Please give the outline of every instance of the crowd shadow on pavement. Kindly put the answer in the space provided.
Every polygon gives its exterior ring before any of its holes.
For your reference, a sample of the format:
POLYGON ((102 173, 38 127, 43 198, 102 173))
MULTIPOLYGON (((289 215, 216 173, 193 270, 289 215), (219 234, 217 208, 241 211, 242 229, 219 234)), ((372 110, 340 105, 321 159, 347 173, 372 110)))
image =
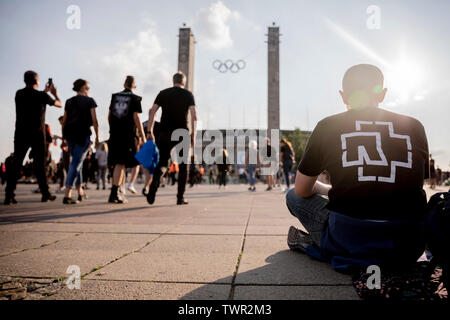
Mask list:
MULTIPOLYGON (((13 215, 5 217, 0 216, 0 225, 5 225, 10 224, 30 222, 39 222, 58 219, 62 219, 78 217, 84 217, 91 216, 108 214, 112 214, 122 212, 132 211, 144 209, 148 209, 160 207, 175 207, 175 205, 161 205, 157 206, 152 206, 132 207, 126 208, 122 207, 115 209, 111 210, 90 212, 84 213, 62 214, 41 214, 19 215, 13 215)), ((28 211, 33 211, 32 209, 28 211)))

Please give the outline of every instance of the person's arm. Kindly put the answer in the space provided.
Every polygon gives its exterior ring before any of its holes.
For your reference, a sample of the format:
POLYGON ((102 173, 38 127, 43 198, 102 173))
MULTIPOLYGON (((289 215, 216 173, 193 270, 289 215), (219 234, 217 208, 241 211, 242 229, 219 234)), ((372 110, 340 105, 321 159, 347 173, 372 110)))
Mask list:
POLYGON ((98 123, 95 109, 96 108, 92 108, 90 109, 91 114, 92 122, 94 129, 96 137, 95 140, 95 147, 97 148, 99 144, 98 124, 98 123))
POLYGON ((57 90, 54 86, 53 83, 49 88, 47 85, 46 89, 48 92, 48 89, 53 96, 54 96, 55 100, 53 104, 53 106, 60 108, 62 108, 62 103, 57 94, 57 90))
POLYGON ((137 128, 138 128, 139 134, 142 139, 143 143, 146 143, 146 139, 143 127, 141 122, 139 118, 139 114, 136 112, 134 112, 133 115, 134 122, 137 128))
POLYGON ((331 186, 327 184, 317 181, 318 176, 312 177, 305 175, 298 171, 297 172, 295 183, 295 191, 296 195, 303 198, 307 198, 315 194, 318 194, 328 196, 328 193, 331 188, 331 186))
POLYGON ((189 107, 189 109, 191 117, 191 145, 192 149, 194 147, 196 132, 196 125, 197 117, 196 112, 195 105, 193 105, 189 107))
POLYGON ((149 117, 147 125, 147 139, 150 140, 154 140, 153 128, 154 126, 155 117, 156 113, 159 108, 159 105, 155 103, 149 111, 149 117))

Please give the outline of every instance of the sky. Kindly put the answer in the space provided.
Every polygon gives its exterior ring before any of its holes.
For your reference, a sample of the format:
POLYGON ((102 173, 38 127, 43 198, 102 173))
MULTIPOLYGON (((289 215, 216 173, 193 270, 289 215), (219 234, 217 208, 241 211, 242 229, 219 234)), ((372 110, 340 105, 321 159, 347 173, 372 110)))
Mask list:
MULTIPOLYGON (((23 85, 23 73, 30 69, 39 73, 42 90, 48 78, 52 77, 63 102, 75 94, 71 89, 74 81, 80 77, 90 82, 90 95, 97 101, 101 140, 108 139, 107 115, 111 94, 122 90, 125 76, 132 73, 136 79, 136 94, 143 96, 143 121, 148 118, 148 111, 159 91, 171 85, 171 75, 177 71, 178 30, 184 23, 191 28, 196 40, 193 92, 195 96, 200 127, 204 129, 267 128, 267 29, 274 21, 280 28, 280 123, 282 129, 312 130, 320 119, 346 110, 339 95, 343 75, 348 68, 359 63, 374 63, 383 71, 388 92, 382 108, 417 118, 425 127, 430 150, 439 167, 450 170, 450 42, 448 38, 450 1, 373 0, 319 1, 213 0, 171 1, 141 0, 116 1, 48 0, 0 0, 0 37, 2 45, 0 52, 0 131, 0 162, 12 152, 15 118, 14 95, 23 85), (246 60, 246 67, 237 73, 220 73, 211 66, 216 59, 246 60), (67 28, 67 20, 71 21, 72 11, 67 11, 72 4, 80 8, 80 29, 67 28)), ((64 111, 48 106, 46 120, 54 134, 61 134, 57 119, 64 111)), ((59 147, 52 147, 53 158, 59 159, 59 147)))

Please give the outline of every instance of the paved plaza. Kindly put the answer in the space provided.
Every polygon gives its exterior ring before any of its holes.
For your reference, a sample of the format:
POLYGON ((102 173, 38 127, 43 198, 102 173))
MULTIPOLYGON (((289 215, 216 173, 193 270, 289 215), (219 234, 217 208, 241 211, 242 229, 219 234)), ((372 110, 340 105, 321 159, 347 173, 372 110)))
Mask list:
MULTIPOLYGON (((267 193, 260 184, 255 193, 248 192, 246 185, 231 185, 220 191, 217 186, 203 185, 188 188, 186 196, 189 206, 176 206, 176 186, 161 188, 154 205, 150 207, 142 195, 128 195, 129 203, 122 205, 107 204, 108 191, 88 189, 89 199, 77 205, 63 206, 61 194, 54 203, 41 203, 39 194, 31 193, 36 185, 19 185, 17 196, 19 204, 0 208, 0 277, 5 281, 21 281, 28 290, 25 299, 358 299, 349 277, 332 270, 330 266, 288 249, 286 240, 289 225, 299 226, 298 221, 289 214, 284 201, 285 195, 279 188, 267 193), (65 282, 67 268, 71 265, 79 266, 81 273, 81 289, 68 289, 65 282)), ((2 188, 1 199, 5 196, 2 188)))

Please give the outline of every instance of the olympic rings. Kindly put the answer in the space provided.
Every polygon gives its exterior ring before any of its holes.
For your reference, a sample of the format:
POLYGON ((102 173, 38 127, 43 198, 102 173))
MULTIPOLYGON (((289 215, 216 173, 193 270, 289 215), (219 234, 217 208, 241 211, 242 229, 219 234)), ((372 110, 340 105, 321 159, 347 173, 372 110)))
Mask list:
POLYGON ((225 72, 229 71, 233 73, 236 73, 246 67, 246 64, 244 60, 238 60, 235 62, 230 59, 228 59, 223 62, 222 61, 218 59, 214 61, 212 65, 214 69, 215 69, 222 73, 227 73, 225 72))

